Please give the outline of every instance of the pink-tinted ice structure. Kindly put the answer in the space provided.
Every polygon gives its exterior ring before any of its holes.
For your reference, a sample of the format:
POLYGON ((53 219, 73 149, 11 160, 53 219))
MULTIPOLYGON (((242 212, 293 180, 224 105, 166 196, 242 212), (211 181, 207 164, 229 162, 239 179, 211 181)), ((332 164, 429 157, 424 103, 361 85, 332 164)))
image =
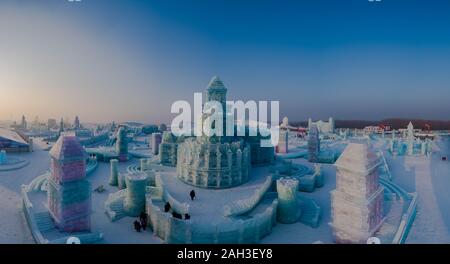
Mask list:
POLYGON ((50 151, 51 163, 51 175, 48 181, 48 207, 51 215, 56 225, 61 231, 70 232, 90 231, 90 216, 91 210, 90 183, 85 179, 86 173, 86 153, 76 137, 71 135, 61 135, 56 143, 50 151))

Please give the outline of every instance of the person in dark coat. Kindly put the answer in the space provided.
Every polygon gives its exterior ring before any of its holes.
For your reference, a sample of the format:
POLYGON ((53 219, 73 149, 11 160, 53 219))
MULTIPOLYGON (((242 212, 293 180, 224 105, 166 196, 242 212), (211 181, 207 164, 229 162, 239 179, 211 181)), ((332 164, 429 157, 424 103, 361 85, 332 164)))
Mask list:
POLYGON ((179 219, 182 219, 182 215, 178 213, 174 212, 172 212, 172 217, 179 219))
POLYGON ((185 215, 185 218, 183 219, 188 220, 190 219, 190 216, 187 212, 185 215))
POLYGON ((140 224, 144 232, 146 230, 147 224, 147 218, 144 218, 140 220, 140 224))
POLYGON ((135 220, 134 223, 134 227, 137 232, 141 232, 141 225, 139 221, 135 220))
POLYGON ((141 222, 148 220, 147 219, 147 214, 143 211, 141 212, 139 217, 141 222))
POLYGON ((194 198, 195 200, 196 194, 194 190, 191 190, 190 195, 190 197, 193 202, 194 198))
POLYGON ((166 202, 165 207, 164 205, 164 210, 165 212, 169 212, 171 208, 171 206, 169 202, 166 202))

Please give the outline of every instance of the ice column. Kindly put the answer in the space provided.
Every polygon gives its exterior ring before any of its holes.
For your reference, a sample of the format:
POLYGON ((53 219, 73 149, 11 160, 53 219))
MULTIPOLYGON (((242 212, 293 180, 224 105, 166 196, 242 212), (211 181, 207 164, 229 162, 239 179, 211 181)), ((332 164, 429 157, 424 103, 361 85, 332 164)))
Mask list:
POLYGON ((408 124, 407 131, 407 151, 408 155, 413 155, 414 145, 414 141, 413 126, 411 122, 408 124))
POLYGON ((128 216, 138 216, 145 208, 145 199, 147 179, 147 175, 142 172, 131 173, 126 175, 125 179, 127 187, 125 200, 124 201, 124 209, 128 216))
POLYGON ((277 148, 277 152, 280 153, 288 153, 288 130, 283 130, 285 129, 281 130, 280 129, 279 142, 277 148))
POLYGON ((291 178, 285 178, 283 177, 276 181, 277 192, 278 194, 277 220, 282 223, 288 224, 297 222, 299 219, 301 214, 301 210, 297 198, 297 194, 299 182, 298 180, 291 178))
POLYGON ((109 184, 112 186, 118 186, 118 160, 116 159, 111 159, 110 162, 110 175, 109 184))
POLYGON ((309 129, 308 149, 308 160, 311 162, 319 162, 320 144, 319 133, 318 129, 316 125, 312 125, 310 131, 309 129))
POLYGON ((126 130, 124 126, 121 126, 118 131, 117 133, 116 148, 116 153, 118 156, 118 160, 122 162, 128 160, 128 143, 127 139, 126 130))
POLYGON ((160 133, 153 133, 151 136, 151 140, 152 152, 154 155, 158 155, 159 151, 159 145, 161 144, 162 138, 162 134, 160 133))

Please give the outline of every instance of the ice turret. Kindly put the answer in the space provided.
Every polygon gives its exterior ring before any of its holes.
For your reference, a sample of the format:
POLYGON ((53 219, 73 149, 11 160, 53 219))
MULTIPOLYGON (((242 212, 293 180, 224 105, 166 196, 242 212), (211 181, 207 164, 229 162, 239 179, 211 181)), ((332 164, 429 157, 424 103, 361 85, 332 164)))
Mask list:
POLYGON ((51 215, 57 227, 61 230, 67 232, 90 231, 90 220, 91 208, 90 183, 85 179, 86 173, 86 154, 75 135, 62 135, 50 151, 51 163, 51 174, 48 180, 48 207, 51 215))

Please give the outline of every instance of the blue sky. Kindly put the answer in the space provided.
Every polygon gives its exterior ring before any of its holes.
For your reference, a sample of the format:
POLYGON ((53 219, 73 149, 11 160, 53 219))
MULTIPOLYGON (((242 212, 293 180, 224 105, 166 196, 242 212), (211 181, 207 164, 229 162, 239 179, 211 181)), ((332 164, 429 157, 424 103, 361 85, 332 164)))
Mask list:
POLYGON ((173 101, 181 99, 192 101, 193 93, 204 90, 212 75, 219 75, 229 90, 229 99, 244 100, 280 100, 281 115, 287 115, 291 120, 322 119, 332 116, 338 119, 378 119, 396 117, 447 119, 450 109, 450 0, 384 0, 377 2, 362 0, 333 0, 283 1, 251 0, 205 1, 83 0, 77 3, 61 0, 21 1, 3 0, 0 4, 0 55, 4 58, 0 63, 0 88, 3 94, 9 94, 0 105, 0 119, 17 118, 23 113, 43 119, 50 117, 74 117, 77 113, 83 121, 133 120, 146 122, 171 121, 170 107, 173 101), (31 93, 35 95, 31 103, 22 100, 31 93))

